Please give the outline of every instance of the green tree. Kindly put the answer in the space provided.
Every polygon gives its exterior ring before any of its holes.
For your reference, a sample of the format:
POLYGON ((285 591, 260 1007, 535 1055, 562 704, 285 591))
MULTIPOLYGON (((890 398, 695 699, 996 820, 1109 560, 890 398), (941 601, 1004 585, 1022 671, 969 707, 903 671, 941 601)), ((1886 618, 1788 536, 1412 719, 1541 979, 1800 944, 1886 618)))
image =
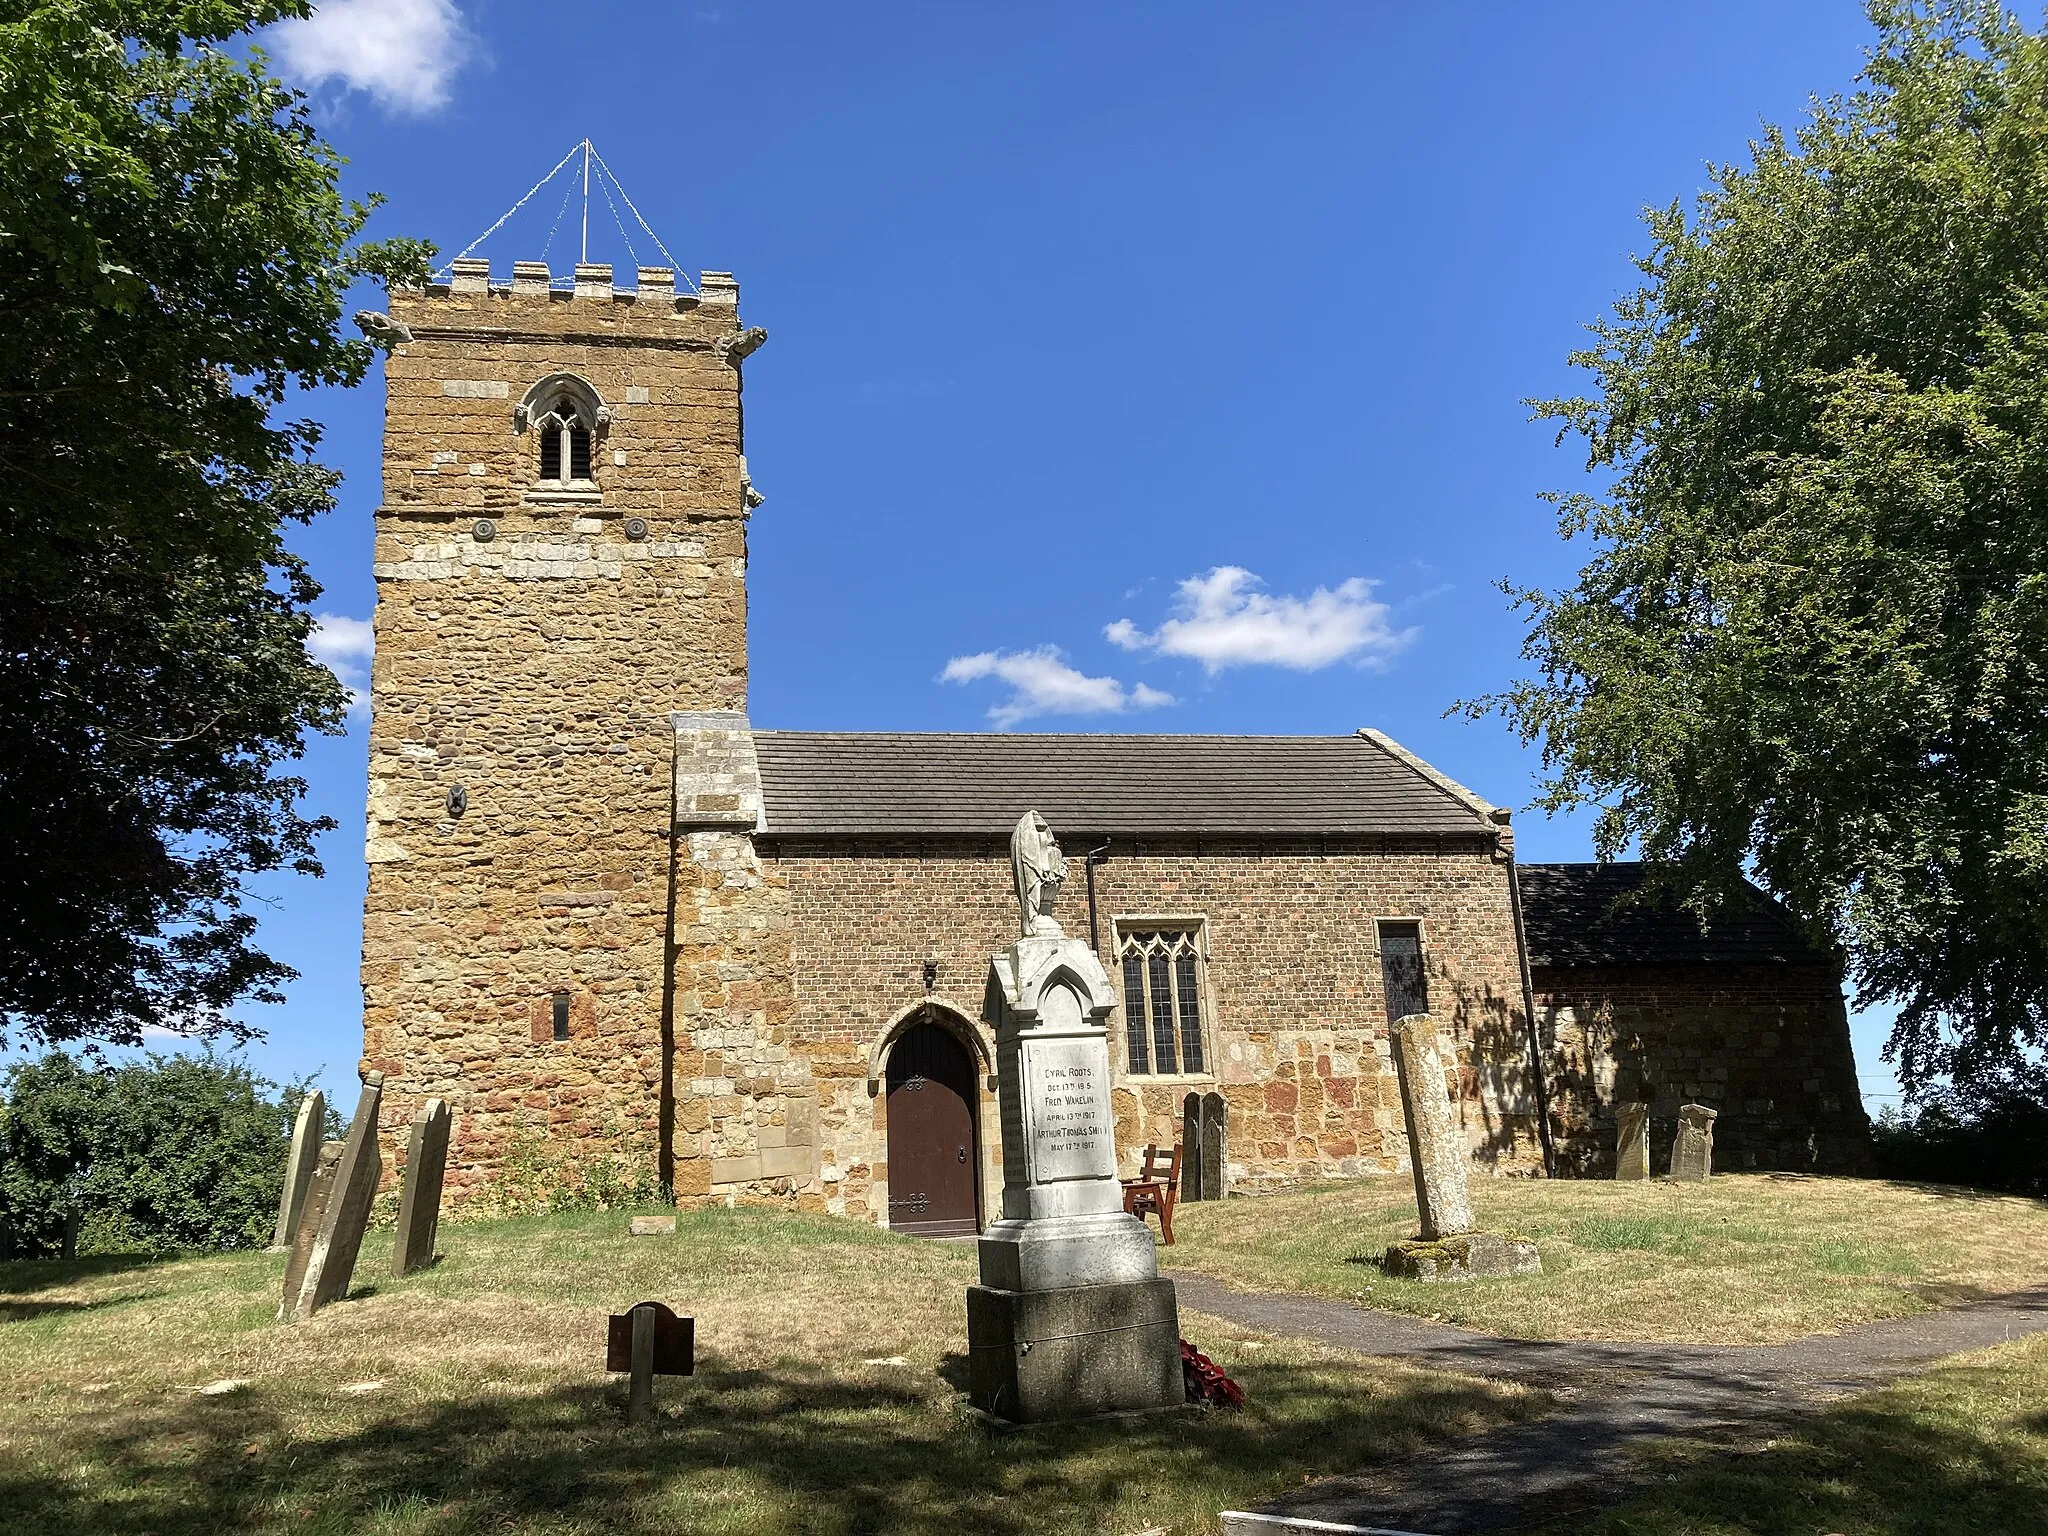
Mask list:
MULTIPOLYGON (((77 1213, 79 1253, 221 1250, 263 1245, 273 1232, 292 1124, 307 1085, 294 1083, 273 1098, 277 1085, 255 1076, 242 1064, 215 1056, 152 1056, 120 1067, 96 1069, 59 1051, 10 1069, 0 1110, 0 1252, 23 1258, 60 1253, 68 1217, 77 1213)), ((330 1110, 329 1139, 338 1128, 330 1110)))
POLYGON ((248 875, 287 866, 317 874, 313 838, 326 825, 300 813, 304 782, 286 771, 309 731, 337 730, 347 701, 335 678, 305 652, 315 585, 282 532, 330 507, 337 476, 312 460, 318 426, 277 416, 290 386, 354 385, 373 351, 338 330, 347 288, 361 277, 406 281, 421 275, 427 248, 414 242, 358 243, 369 208, 338 195, 339 158, 314 133, 301 97, 267 76, 260 52, 239 60, 215 46, 246 30, 307 12, 306 0, 0 0, 0 717, 9 723, 0 790, 0 1023, 33 1040, 136 1040, 147 1023, 196 1034, 238 1031, 224 1011, 241 997, 272 998, 289 970, 258 950, 242 894, 248 875))
POLYGON ((1651 210, 1643 285, 1594 328, 1595 344, 1573 356, 1598 385, 1591 397, 1539 402, 1539 413, 1584 438, 1599 489, 1557 497, 1562 535, 1590 541, 1589 560, 1570 590, 1515 592, 1531 623, 1524 653, 1540 673, 1467 710, 1502 709, 1545 756, 1544 807, 1600 806, 1595 839, 1603 858, 1635 845, 1702 911, 1735 893, 1744 867, 1818 930, 1842 943, 1860 999, 1901 1004, 1891 1049, 1909 1089, 2021 1073, 2040 1085, 2048 989, 2048 42, 1990 3, 1872 5, 1879 36, 1853 94, 1820 100, 1798 133, 1764 132, 1745 166, 1718 167, 1696 207, 1651 210))

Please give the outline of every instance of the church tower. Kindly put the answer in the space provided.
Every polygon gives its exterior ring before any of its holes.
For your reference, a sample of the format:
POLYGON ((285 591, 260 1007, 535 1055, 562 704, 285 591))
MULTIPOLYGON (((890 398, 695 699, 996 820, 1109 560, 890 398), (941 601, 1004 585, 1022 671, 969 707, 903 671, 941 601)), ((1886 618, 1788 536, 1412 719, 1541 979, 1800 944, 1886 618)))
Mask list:
MULTIPOLYGON (((741 363, 766 335, 742 326, 731 276, 706 272, 697 293, 678 292, 671 269, 639 267, 635 289, 615 287, 609 265, 577 265, 572 287, 526 261, 502 284, 482 259, 455 261, 449 281, 391 295, 390 317, 364 317, 389 340, 382 505, 378 508, 363 964, 366 1066, 383 1071, 393 1133, 430 1097, 446 1098, 457 1117, 450 1192, 471 1192, 522 1139, 635 1175, 672 1170, 674 1033, 679 996, 695 1030, 758 1025, 768 923, 746 904, 762 881, 746 838, 758 800, 746 727, 746 524, 755 496, 742 457, 741 363)), ((710 1153, 682 1131, 680 1160, 710 1153)), ((678 1194, 709 1178, 677 1175, 678 1194)))

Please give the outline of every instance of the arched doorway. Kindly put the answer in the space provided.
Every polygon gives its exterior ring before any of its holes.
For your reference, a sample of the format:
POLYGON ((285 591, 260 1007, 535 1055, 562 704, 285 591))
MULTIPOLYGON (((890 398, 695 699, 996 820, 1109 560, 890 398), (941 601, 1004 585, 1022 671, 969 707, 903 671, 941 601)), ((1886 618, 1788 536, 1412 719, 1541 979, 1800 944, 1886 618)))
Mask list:
POLYGON ((967 1047, 948 1030, 928 1018, 910 1026, 892 1043, 887 1064, 888 1223, 892 1230, 933 1237, 971 1235, 979 1231, 977 1101, 974 1061, 967 1047))

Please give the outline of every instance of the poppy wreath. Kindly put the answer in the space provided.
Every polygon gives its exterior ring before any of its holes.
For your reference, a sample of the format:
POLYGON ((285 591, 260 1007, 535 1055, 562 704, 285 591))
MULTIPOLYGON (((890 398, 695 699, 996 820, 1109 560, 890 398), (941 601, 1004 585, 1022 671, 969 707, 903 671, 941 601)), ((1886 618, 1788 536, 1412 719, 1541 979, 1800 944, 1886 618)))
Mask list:
POLYGON ((1246 1401, 1243 1389, 1207 1356, 1194 1347, 1189 1341, 1181 1339, 1180 1346, 1186 1400, 1218 1407, 1241 1408, 1246 1401))

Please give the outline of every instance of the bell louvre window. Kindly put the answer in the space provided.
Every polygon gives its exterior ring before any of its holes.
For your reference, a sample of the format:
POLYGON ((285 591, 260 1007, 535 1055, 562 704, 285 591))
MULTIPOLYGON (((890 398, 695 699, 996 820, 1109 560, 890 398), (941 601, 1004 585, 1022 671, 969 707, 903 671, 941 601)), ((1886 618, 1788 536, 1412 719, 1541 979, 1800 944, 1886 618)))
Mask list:
POLYGON ((588 484, 592 479, 591 429, 573 402, 561 400, 535 422, 539 443, 539 477, 541 481, 559 485, 588 484))
POLYGON ((1383 922, 1378 925, 1383 984, 1389 1023, 1411 1015, 1429 1013, 1429 1002, 1419 923, 1412 922, 1383 922))
POLYGON ((1135 1076, 1203 1075, 1207 1074, 1199 924, 1172 928, 1150 928, 1121 931, 1119 939, 1128 1073, 1135 1076))

